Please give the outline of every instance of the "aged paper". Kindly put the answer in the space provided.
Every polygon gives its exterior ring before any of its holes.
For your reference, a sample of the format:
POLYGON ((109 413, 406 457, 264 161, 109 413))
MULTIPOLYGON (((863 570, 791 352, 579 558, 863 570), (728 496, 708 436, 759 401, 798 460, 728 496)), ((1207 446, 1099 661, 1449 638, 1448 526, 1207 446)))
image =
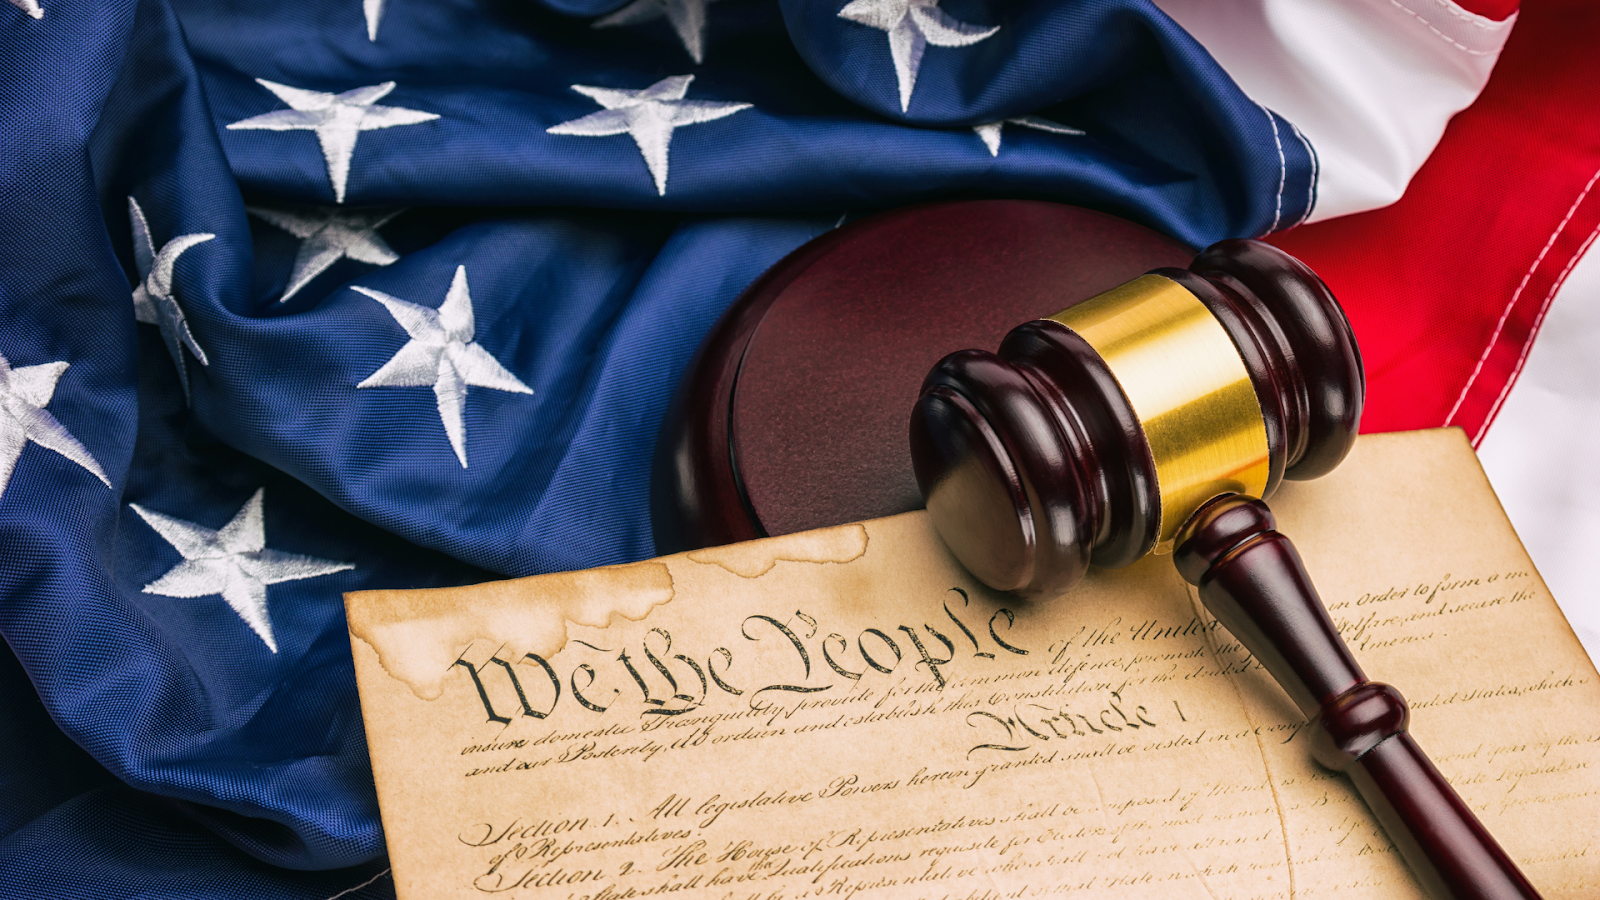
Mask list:
MULTIPOLYGON (((922 514, 914 514, 624 566, 456 589, 352 594, 346 599, 361 698, 396 886, 401 899, 506 897, 611 900, 665 895, 732 900, 1094 898, 1422 897, 1421 892, 1348 782, 1309 761, 1302 719, 1282 692, 1203 610, 1163 556, 1091 577, 1069 595, 1029 603, 982 589, 947 555, 922 514)), ((1512 531, 1459 430, 1367 436, 1333 476, 1284 488, 1273 502, 1282 530, 1295 540, 1338 625, 1371 678, 1397 685, 1413 705, 1413 734, 1549 900, 1600 893, 1600 682, 1512 531)))

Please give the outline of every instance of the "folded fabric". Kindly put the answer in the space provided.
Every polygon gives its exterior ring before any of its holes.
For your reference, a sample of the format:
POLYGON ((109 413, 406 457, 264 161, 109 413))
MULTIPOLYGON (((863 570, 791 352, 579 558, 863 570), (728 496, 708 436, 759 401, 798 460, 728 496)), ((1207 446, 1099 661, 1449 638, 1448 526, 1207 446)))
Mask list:
POLYGON ((101 845, 85 866, 134 893, 158 891, 156 873, 210 855, 223 872, 257 865, 342 870, 337 879, 262 875, 251 891, 323 897, 375 875, 383 849, 339 595, 368 587, 421 587, 607 564, 651 556, 647 484, 656 431, 680 372, 719 313, 769 264, 853 214, 941 197, 1023 196, 1089 205, 1150 225, 1193 245, 1287 228, 1311 215, 1318 191, 1316 151, 1295 125, 1245 94, 1203 47, 1150 2, 790 1, 368 0, 293 7, 264 1, 121 0, 96 8, 54 0, 14 0, 0 12, 0 161, 0 630, 59 730, 89 754, 83 788, 8 826, 0 867, 59 872, 68 852, 46 837, 56 828, 101 845), (144 840, 153 842, 145 881, 123 871, 144 840))

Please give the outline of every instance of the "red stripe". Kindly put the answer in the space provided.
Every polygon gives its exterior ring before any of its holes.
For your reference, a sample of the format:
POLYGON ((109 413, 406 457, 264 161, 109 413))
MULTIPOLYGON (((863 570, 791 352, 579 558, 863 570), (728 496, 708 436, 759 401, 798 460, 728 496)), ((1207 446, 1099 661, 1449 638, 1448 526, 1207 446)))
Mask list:
POLYGON ((1486 89, 1475 104, 1452 120, 1442 141, 1399 202, 1388 208, 1293 229, 1271 239, 1318 270, 1344 304, 1359 338, 1370 378, 1364 431, 1385 431, 1453 424, 1480 438, 1522 365, 1549 302, 1600 224, 1600 57, 1589 44, 1600 31, 1600 5, 1586 0, 1560 0, 1526 5, 1486 89))
POLYGON ((1457 5, 1469 12, 1500 22, 1518 10, 1519 0, 1457 0, 1457 5))

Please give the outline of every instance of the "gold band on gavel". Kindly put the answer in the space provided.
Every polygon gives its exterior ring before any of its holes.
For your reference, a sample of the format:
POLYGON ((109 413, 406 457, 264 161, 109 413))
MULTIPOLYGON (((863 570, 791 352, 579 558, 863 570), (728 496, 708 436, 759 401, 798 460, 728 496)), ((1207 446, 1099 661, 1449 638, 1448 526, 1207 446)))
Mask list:
POLYGON ((1099 353, 1120 385, 1143 428, 1153 456, 1160 501, 1159 545, 1169 543, 1183 522, 1204 502, 1221 493, 1236 492, 1259 498, 1265 490, 1269 473, 1268 448, 1264 419, 1252 382, 1234 343, 1210 311, 1188 289, 1160 275, 1146 275, 1048 317, 1074 331, 1099 353))

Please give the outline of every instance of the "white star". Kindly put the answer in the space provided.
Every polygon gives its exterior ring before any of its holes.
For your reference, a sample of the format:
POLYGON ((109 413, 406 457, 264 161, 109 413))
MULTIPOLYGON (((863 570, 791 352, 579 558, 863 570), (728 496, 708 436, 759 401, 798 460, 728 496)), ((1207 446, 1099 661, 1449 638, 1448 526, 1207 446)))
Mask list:
POLYGON ((129 503, 130 507, 183 557, 184 561, 144 587, 142 592, 177 598, 192 598, 219 594, 274 654, 278 651, 266 605, 266 587, 272 584, 315 577, 354 568, 353 564, 276 551, 265 547, 263 506, 265 490, 261 487, 222 529, 214 530, 129 503))
POLYGON ((938 9, 938 0, 854 0, 841 9, 837 16, 886 32, 897 77, 902 111, 907 111, 923 54, 928 44, 943 47, 967 46, 991 37, 1000 27, 985 28, 960 22, 938 9))
POLYGON ((4 356, 0 356, 0 496, 4 493, 22 451, 29 441, 63 456, 86 470, 110 487, 109 480, 94 458, 44 407, 49 404, 60 376, 70 365, 65 362, 55 362, 12 369, 4 356))
POLYGON ((383 292, 355 285, 353 289, 381 303, 411 338, 385 365, 359 384, 357 388, 432 386, 442 426, 462 468, 468 468, 463 413, 469 385, 529 395, 534 392, 496 361, 475 339, 475 320, 464 266, 458 266, 444 302, 437 310, 400 300, 383 292))
POLYGON ((10 0, 14 5, 35 19, 42 19, 44 14, 44 10, 36 0, 10 0))
POLYGON ((258 78, 257 82, 293 108, 267 113, 229 124, 228 130, 310 130, 315 132, 325 159, 336 202, 343 204, 352 155, 361 132, 426 122, 440 118, 437 114, 375 104, 394 89, 396 82, 358 88, 338 94, 294 88, 258 78))
POLYGON ((376 231, 405 210, 344 211, 337 208, 320 209, 305 207, 282 209, 247 207, 247 212, 301 239, 288 284, 279 302, 284 302, 343 257, 384 267, 400 258, 376 231))
POLYGON ((370 42, 376 42, 378 29, 383 15, 385 0, 363 0, 363 10, 370 42))
POLYGON ((708 4, 717 0, 636 0, 609 15, 593 22, 591 28, 603 28, 636 24, 666 17, 687 52, 696 64, 702 63, 708 4))
POLYGON ((180 256, 191 247, 212 240, 216 235, 208 233, 195 233, 178 236, 167 242, 157 251, 153 243, 149 225, 137 201, 131 195, 128 199, 136 266, 142 280, 133 290, 132 297, 137 322, 157 325, 176 366, 186 399, 191 395, 183 348, 187 348, 203 366, 209 365, 208 358, 192 334, 185 315, 172 290, 175 266, 180 256))
POLYGON ((997 156, 1001 146, 1002 128, 1008 123, 1055 134, 1084 136, 1084 131, 1066 126, 1035 116, 1023 116, 980 125, 972 126, 974 130, 986 146, 992 157, 997 156))
POLYGON ((634 90, 573 85, 572 89, 598 102, 604 110, 548 128, 549 134, 591 136, 608 136, 626 133, 633 138, 643 157, 660 195, 665 195, 668 175, 668 149, 674 130, 679 127, 719 119, 751 107, 748 103, 684 100, 685 94, 695 75, 667 77, 644 89, 634 90))

